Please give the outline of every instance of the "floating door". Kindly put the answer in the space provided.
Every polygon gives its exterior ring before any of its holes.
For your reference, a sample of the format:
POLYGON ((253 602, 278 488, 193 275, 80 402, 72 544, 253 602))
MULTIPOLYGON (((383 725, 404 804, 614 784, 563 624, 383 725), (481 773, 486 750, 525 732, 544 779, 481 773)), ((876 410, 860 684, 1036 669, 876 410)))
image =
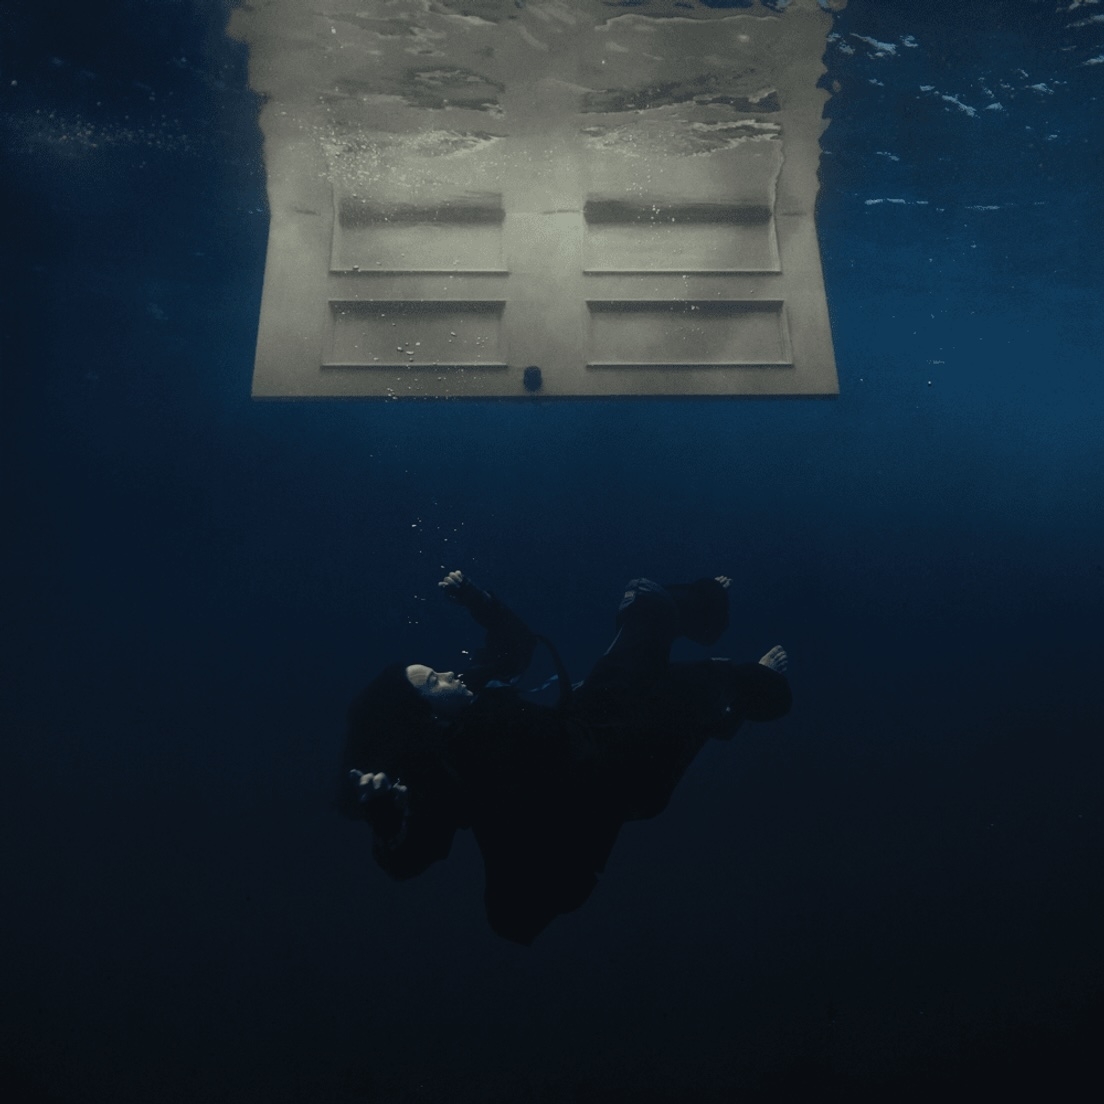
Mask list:
POLYGON ((550 396, 835 394, 837 385, 814 219, 824 92, 816 87, 830 18, 814 0, 795 0, 784 10, 687 8, 669 2, 620 7, 583 0, 510 3, 332 2, 322 15, 293 0, 275 0, 266 7, 236 14, 234 30, 251 43, 250 83, 267 98, 262 112, 271 224, 253 389, 256 396, 524 397, 527 366, 540 368, 540 394, 550 396))

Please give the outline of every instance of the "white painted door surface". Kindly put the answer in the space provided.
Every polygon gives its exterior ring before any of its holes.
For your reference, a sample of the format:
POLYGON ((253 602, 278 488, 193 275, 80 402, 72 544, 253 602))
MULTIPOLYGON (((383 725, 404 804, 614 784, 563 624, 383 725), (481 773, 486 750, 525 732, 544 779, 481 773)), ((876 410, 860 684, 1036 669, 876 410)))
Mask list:
POLYGON ((812 0, 795 0, 785 11, 684 8, 670 2, 621 7, 582 0, 531 3, 334 0, 311 12, 295 0, 276 0, 237 15, 232 29, 251 44, 251 84, 268 98, 261 112, 272 219, 253 389, 256 396, 343 396, 408 397, 835 394, 837 383, 814 218, 824 91, 816 88, 830 17, 812 0), (527 365, 540 368, 540 390, 525 388, 527 365))

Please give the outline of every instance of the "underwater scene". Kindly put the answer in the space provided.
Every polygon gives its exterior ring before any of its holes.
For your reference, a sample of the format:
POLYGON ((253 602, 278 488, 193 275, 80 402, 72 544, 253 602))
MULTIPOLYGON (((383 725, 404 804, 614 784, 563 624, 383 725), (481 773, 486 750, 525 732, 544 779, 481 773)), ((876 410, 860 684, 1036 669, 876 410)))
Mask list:
POLYGON ((0 1095, 19 1104, 560 1104, 1082 1098, 1104 1026, 1101 626, 1104 621, 1104 2, 1093 0, 535 0, 0 0, 0 446, 3 456, 3 964, 0 968, 0 1095))

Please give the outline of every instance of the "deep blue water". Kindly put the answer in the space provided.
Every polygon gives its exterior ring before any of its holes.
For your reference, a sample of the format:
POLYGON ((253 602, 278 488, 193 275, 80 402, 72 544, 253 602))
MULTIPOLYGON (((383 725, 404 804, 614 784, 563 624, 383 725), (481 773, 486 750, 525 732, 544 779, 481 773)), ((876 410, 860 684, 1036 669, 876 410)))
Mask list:
POLYGON ((0 0, 3 538, 4 925, 0 1049, 10 1101, 498 1101, 932 1099, 952 1085, 992 1094, 1013 1083, 1069 1100, 1073 1076, 1091 1071, 1102 1005, 1101 909, 1104 556, 1102 107, 1104 30, 1099 7, 1039 0, 947 4, 854 0, 836 19, 818 222, 842 393, 836 401, 520 403, 255 403, 248 397, 268 224, 259 134, 242 48, 224 38, 223 0, 108 0, 96 5, 0 0), (400 656, 452 667, 473 638, 433 584, 454 565, 494 588, 558 644, 577 678, 605 644, 624 579, 733 575, 735 619, 724 649, 752 659, 778 640, 792 653, 793 714, 704 751, 660 819, 627 826, 595 897, 524 950, 496 939, 483 924, 479 855, 469 838, 420 880, 396 887, 371 863, 367 840, 328 808, 346 702, 377 667, 400 656))

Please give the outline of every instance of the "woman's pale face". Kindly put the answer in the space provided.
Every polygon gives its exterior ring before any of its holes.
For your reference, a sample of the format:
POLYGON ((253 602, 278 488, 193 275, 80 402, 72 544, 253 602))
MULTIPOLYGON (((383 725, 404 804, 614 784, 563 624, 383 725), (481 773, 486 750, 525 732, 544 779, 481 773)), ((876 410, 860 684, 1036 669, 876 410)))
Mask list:
POLYGON ((474 695, 454 672, 438 672, 427 666, 413 663, 406 668, 406 677, 421 697, 428 702, 435 713, 443 715, 455 714, 473 699, 474 695))

